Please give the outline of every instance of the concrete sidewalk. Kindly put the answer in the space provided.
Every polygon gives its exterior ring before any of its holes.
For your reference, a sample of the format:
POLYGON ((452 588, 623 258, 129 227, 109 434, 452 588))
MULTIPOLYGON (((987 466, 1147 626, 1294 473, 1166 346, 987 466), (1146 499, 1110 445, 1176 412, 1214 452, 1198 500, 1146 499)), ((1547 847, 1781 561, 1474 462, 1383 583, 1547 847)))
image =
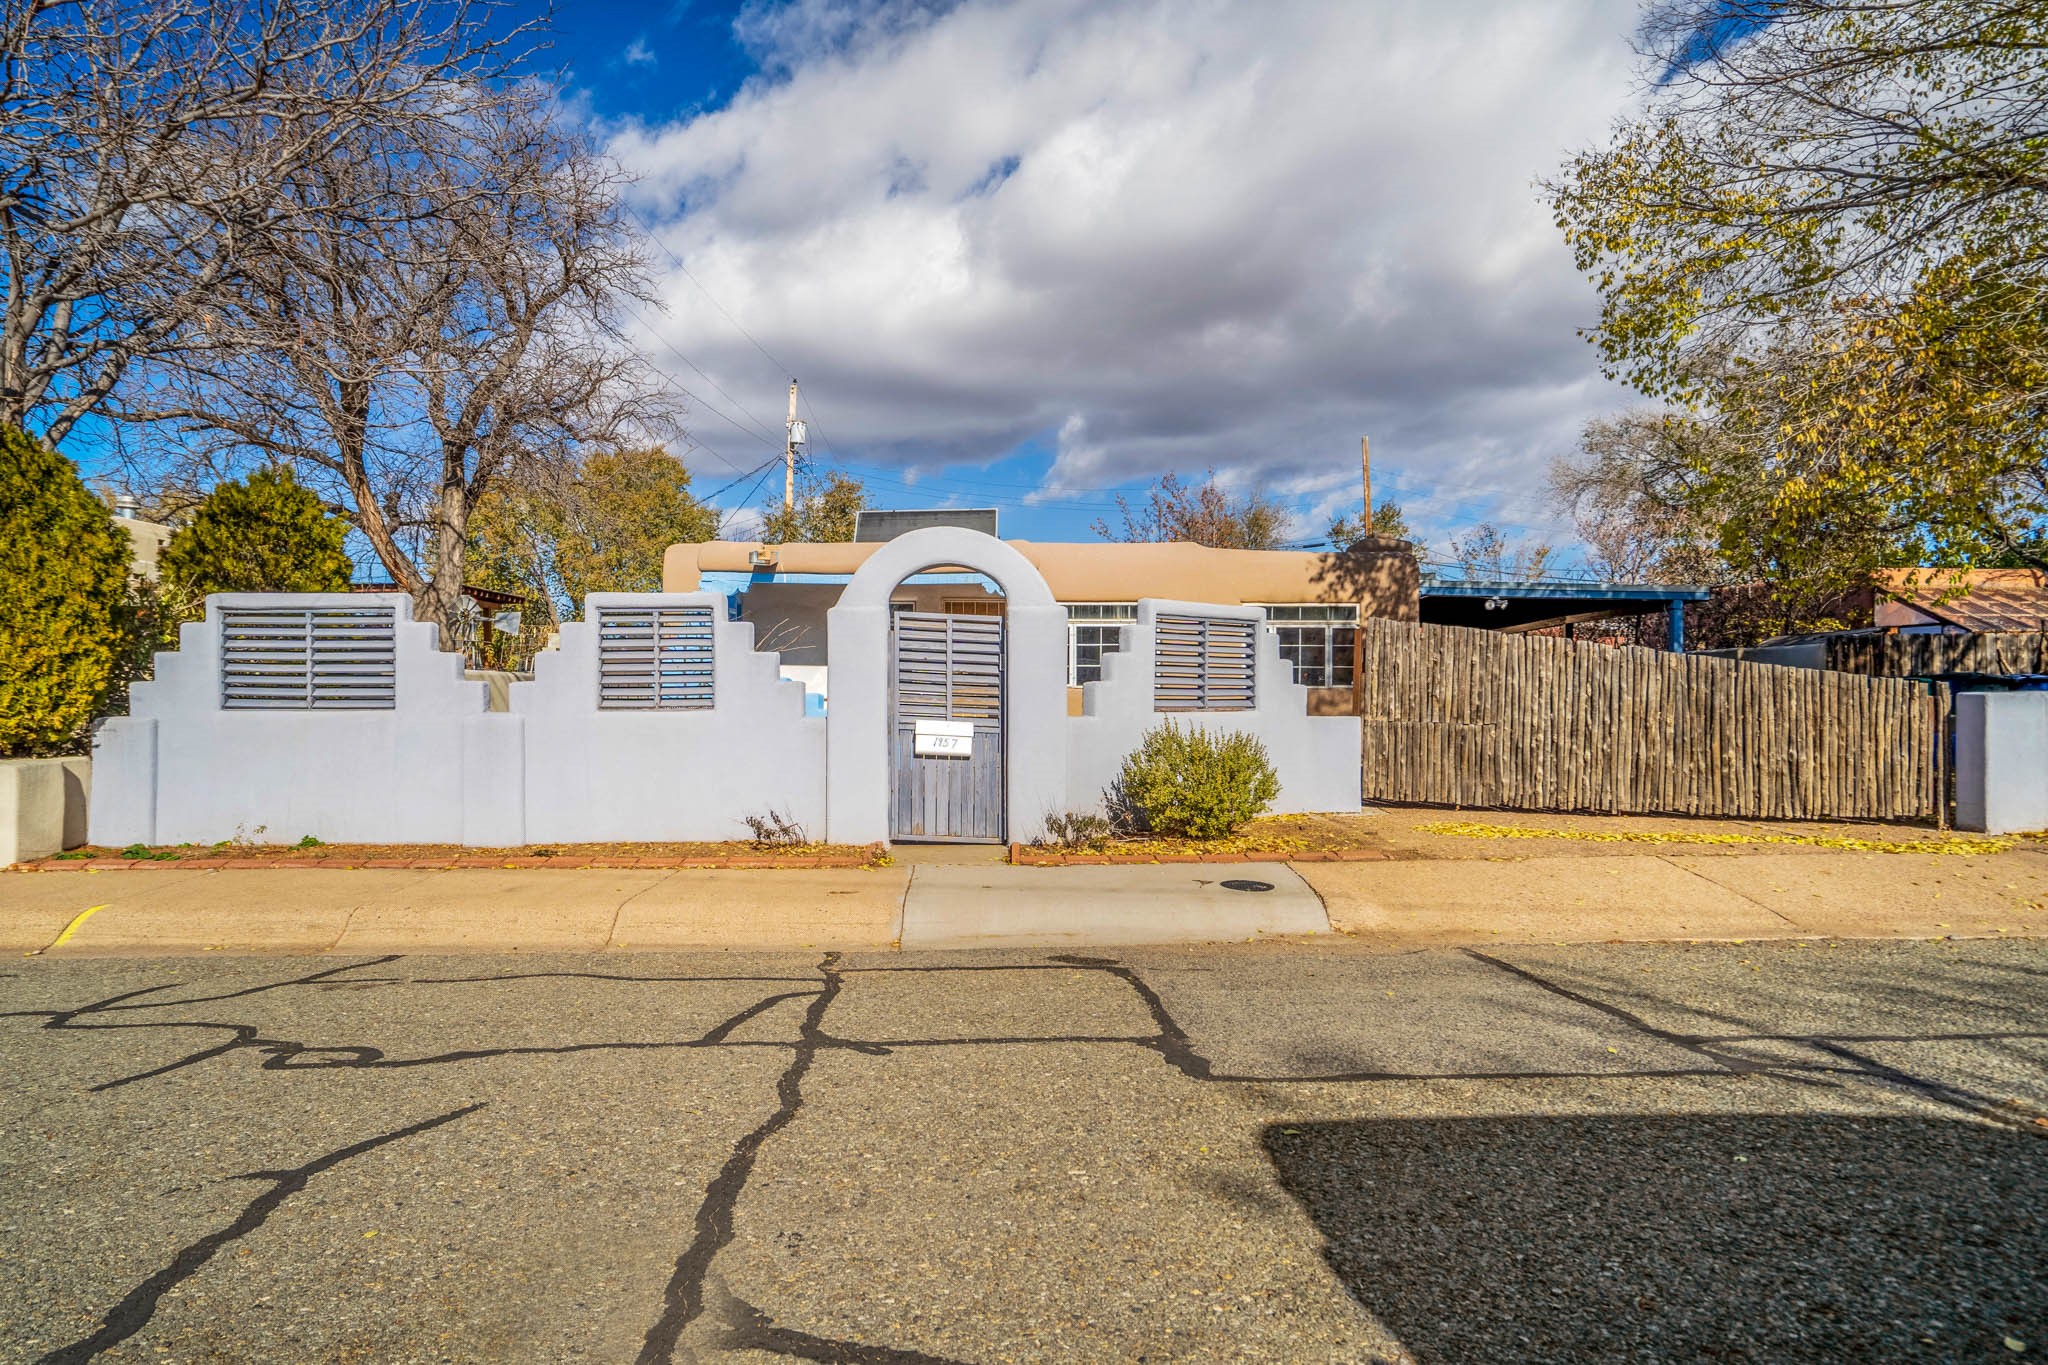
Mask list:
POLYGON ((2025 936, 2048 931, 2048 847, 2036 845, 1998 853, 1971 855, 1892 854, 1832 850, 1675 852, 1605 846, 1591 852, 1302 866, 1299 871, 1323 899, 1335 930, 1363 941, 1420 945, 1460 943, 1823 937, 1946 937, 2025 936))
POLYGON ((1149 944, 1193 941, 1240 941, 1264 936, 1325 934, 1331 928, 1317 893, 1287 864, 1181 864, 1061 867, 923 865, 915 867, 905 900, 901 948, 1027 947, 1149 944))
POLYGON ((2048 847, 2035 845, 2000 853, 1964 856, 1823 851, 1626 851, 1329 864, 1177 864, 1057 868, 938 863, 851 870, 241 870, 0 874, 0 950, 15 955, 512 951, 1120 945, 1336 933, 1370 948, 1459 943, 1827 937, 2027 936, 2048 929, 2048 847), (1226 889, 1229 881, 1270 885, 1271 891, 1226 889))

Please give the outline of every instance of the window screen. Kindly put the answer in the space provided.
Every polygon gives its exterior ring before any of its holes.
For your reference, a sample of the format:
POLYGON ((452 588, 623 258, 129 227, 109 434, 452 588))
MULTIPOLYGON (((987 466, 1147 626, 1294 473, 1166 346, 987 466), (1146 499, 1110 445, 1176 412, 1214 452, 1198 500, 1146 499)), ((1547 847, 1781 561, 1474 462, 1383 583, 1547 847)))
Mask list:
POLYGON ((712 608, 701 606, 634 609, 604 608, 597 611, 600 710, 709 709, 714 706, 714 653, 712 608))
POLYGON ((391 709, 395 707, 395 617, 391 606, 354 608, 225 608, 221 614, 221 702, 223 709, 391 709))
POLYGON ((1255 706, 1255 638, 1258 622, 1226 618, 1162 615, 1155 618, 1154 695, 1155 711, 1246 710, 1255 706))

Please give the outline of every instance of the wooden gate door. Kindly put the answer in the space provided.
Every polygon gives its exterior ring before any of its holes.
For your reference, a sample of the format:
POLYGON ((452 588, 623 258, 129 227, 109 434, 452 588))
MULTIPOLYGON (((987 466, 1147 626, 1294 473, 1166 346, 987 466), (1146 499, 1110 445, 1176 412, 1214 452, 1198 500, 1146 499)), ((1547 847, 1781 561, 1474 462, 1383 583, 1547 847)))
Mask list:
POLYGON ((1006 836, 1004 737, 1004 622, 1003 618, 898 612, 891 622, 891 836, 899 840, 941 842, 1002 842, 1006 836))

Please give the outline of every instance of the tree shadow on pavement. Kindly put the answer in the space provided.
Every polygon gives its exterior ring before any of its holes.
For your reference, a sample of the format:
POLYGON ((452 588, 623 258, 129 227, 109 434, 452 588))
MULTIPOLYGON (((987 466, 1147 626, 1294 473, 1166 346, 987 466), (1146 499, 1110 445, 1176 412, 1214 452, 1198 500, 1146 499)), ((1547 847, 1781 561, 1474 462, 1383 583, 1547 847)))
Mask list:
POLYGON ((1326 1237, 1325 1258, 1351 1294, 1422 1362, 1597 1360, 2014 1359, 2007 1336, 2040 1353, 2048 1340, 2048 1141, 2023 1131, 1940 1119, 1726 1116, 1350 1121, 1269 1126, 1263 1140, 1281 1181, 1326 1237))

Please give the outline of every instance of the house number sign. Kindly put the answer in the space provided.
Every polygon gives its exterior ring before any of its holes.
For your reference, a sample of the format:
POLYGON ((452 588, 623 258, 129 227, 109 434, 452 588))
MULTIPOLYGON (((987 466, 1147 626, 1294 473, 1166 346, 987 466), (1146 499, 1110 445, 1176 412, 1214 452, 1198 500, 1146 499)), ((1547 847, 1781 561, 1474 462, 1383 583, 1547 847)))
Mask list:
POLYGON ((971 757, 973 740, 973 722, 919 719, 915 723, 913 750, 914 756, 949 757, 971 757))

